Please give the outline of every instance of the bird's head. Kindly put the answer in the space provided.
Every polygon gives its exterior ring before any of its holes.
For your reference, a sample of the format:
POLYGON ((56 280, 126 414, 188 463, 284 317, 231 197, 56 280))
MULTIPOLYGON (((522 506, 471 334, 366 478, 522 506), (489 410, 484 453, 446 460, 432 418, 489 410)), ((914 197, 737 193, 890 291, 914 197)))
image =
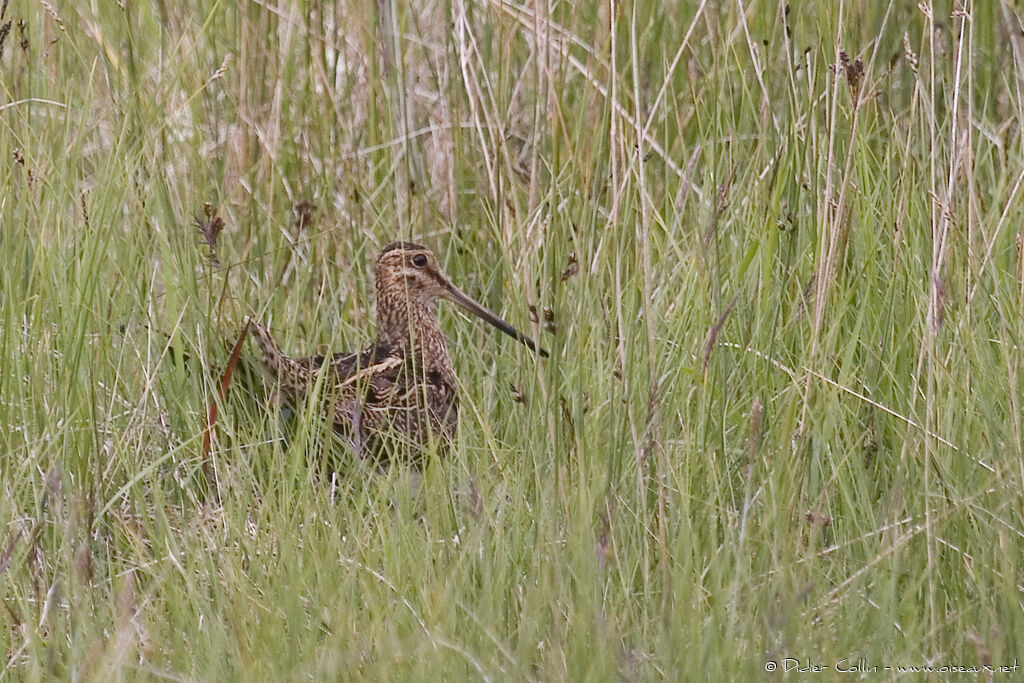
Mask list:
POLYGON ((438 298, 447 299, 546 357, 549 353, 537 346, 533 340, 521 333, 500 317, 482 306, 453 284, 441 270, 435 256, 424 246, 410 242, 393 242, 383 249, 376 262, 375 273, 380 314, 386 314, 385 306, 398 306, 418 303, 429 309, 438 298), (379 304, 384 301, 388 302, 384 307, 379 304))

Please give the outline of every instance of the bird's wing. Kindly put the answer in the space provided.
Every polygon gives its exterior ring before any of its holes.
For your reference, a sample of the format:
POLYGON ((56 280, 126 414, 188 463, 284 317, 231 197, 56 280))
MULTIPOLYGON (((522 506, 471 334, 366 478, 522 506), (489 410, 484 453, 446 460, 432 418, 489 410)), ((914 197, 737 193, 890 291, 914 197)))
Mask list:
POLYGON ((364 354, 346 353, 336 353, 329 356, 322 354, 305 357, 292 357, 283 352, 266 326, 250 319, 247 324, 262 352, 263 361, 268 371, 278 379, 282 388, 292 395, 303 393, 313 385, 325 362, 329 362, 329 372, 334 376, 327 379, 333 383, 353 372, 364 354))
POLYGON ((323 354, 305 357, 293 357, 284 353, 274 339, 268 328, 251 319, 248 325, 263 353, 263 359, 267 369, 279 379, 282 387, 293 394, 305 392, 314 384, 326 361, 329 369, 328 388, 352 391, 357 384, 362 385, 367 382, 377 383, 381 380, 393 380, 402 361, 401 357, 393 354, 387 345, 379 343, 358 353, 346 352, 335 353, 328 356, 323 354))

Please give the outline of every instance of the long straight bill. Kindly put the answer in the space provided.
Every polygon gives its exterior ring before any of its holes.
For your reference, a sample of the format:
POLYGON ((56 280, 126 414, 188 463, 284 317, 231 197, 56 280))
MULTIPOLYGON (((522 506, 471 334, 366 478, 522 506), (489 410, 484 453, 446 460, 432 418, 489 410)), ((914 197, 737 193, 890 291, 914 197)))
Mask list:
POLYGON ((445 282, 445 287, 451 300, 481 319, 489 323, 509 336, 519 341, 543 357, 548 357, 549 353, 535 343, 533 339, 521 333, 506 321, 477 303, 466 294, 449 282, 445 282))

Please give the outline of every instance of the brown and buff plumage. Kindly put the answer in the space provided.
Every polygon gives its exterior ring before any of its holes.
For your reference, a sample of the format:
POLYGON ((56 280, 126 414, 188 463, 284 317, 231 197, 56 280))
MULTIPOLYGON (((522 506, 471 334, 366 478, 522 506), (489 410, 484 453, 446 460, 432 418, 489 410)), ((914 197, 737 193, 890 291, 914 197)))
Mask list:
POLYGON ((434 311, 437 298, 449 299, 546 357, 546 352, 499 317, 478 304, 451 283, 441 271, 433 254, 421 245, 399 241, 385 246, 375 265, 378 332, 377 341, 360 352, 296 358, 284 354, 267 329, 251 319, 248 324, 262 350, 266 367, 277 377, 284 393, 294 400, 309 390, 321 372, 327 372, 325 393, 329 398, 328 413, 336 430, 348 436, 358 456, 375 450, 382 435, 396 436, 420 447, 434 438, 447 442, 454 438, 458 417, 457 379, 434 311))

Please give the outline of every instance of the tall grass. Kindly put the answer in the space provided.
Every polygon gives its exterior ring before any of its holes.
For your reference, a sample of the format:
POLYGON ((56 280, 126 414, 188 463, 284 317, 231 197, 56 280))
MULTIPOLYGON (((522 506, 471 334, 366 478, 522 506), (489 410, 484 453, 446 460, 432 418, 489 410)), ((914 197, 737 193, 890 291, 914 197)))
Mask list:
POLYGON ((517 4, 505 2, 53 3, 13 0, 5 6, 0 78, 0 574, 6 675, 13 678, 330 679, 679 679, 762 674, 773 664, 870 667, 1015 666, 1024 623, 1021 414, 1024 16, 1012 2, 638 2, 517 4), (206 480, 201 445, 206 410, 244 316, 255 313, 293 354, 360 348, 373 336, 372 258, 385 242, 413 238, 433 247, 453 280, 552 350, 546 361, 446 307, 440 312, 459 374, 463 409, 458 441, 446 458, 428 458, 419 487, 405 464, 381 474, 349 461, 332 482, 324 463, 345 456, 310 401, 288 416, 272 393, 231 388, 223 403, 206 480), (226 227, 210 246, 196 228, 216 215, 226 227))

